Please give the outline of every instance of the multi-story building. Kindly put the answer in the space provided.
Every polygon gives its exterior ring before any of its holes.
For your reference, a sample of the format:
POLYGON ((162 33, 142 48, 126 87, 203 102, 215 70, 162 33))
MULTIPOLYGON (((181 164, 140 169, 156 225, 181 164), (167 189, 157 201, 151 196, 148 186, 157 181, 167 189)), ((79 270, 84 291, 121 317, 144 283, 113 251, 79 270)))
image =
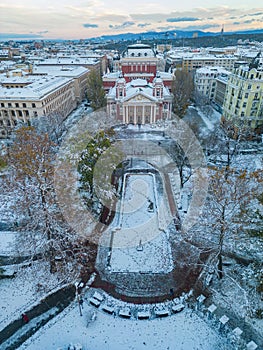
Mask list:
POLYGON ((261 53, 249 65, 237 67, 230 76, 228 81, 223 108, 223 120, 233 123, 234 126, 238 127, 245 126, 254 129, 263 124, 263 57, 261 53))
POLYGON ((103 77, 103 85, 107 93, 107 108, 109 115, 113 116, 123 123, 143 124, 148 123, 154 123, 158 120, 164 120, 171 117, 172 97, 170 90, 173 78, 172 74, 164 72, 158 72, 157 69, 159 58, 157 58, 155 53, 150 46, 138 43, 140 44, 130 45, 124 53, 120 61, 121 71, 107 74, 103 77))
POLYGON ((219 75, 216 79, 216 86, 215 95, 213 101, 215 103, 214 107, 221 113, 222 113, 223 104, 224 102, 227 84, 230 73, 229 71, 227 75, 225 74, 219 75))
POLYGON ((214 100, 216 93, 217 87, 217 83, 216 79, 219 75, 223 75, 227 76, 230 72, 220 67, 203 67, 196 70, 194 79, 195 85, 197 91, 208 99, 210 100, 214 100))
POLYGON ((89 69, 90 70, 95 69, 100 75, 101 71, 101 63, 99 59, 97 58, 84 58, 78 57, 74 56, 76 57, 60 57, 44 59, 40 58, 34 61, 39 66, 46 67, 55 66, 72 67, 81 66, 89 69))
POLYGON ((48 75, 51 76, 71 78, 74 80, 74 91, 76 102, 79 103, 86 98, 86 94, 88 81, 89 69, 85 68, 81 66, 62 66, 58 65, 52 66, 43 66, 33 65, 30 74, 35 76, 39 75, 44 76, 48 75))
POLYGON ((234 64, 237 59, 235 56, 231 55, 222 55, 196 54, 188 57, 184 55, 182 62, 182 69, 188 72, 190 72, 203 67, 207 66, 218 67, 222 67, 229 71, 233 69, 234 68, 234 64))
POLYGON ((5 138, 11 129, 12 130, 19 121, 26 122, 33 118, 40 116, 56 113, 60 113, 64 117, 68 116, 76 107, 77 104, 74 92, 74 80, 71 78, 46 76, 36 77, 32 76, 28 78, 23 77, 5 78, 1 77, 0 82, 0 137, 5 138))
POLYGON ((165 120, 171 118, 172 97, 168 88, 164 86, 162 79, 159 77, 155 77, 152 83, 148 83, 145 79, 135 79, 130 82, 126 83, 126 81, 123 77, 118 79, 115 86, 109 92, 107 96, 107 111, 109 115, 113 116, 122 123, 126 124, 130 123, 135 124, 139 124, 154 123, 158 120, 165 120))

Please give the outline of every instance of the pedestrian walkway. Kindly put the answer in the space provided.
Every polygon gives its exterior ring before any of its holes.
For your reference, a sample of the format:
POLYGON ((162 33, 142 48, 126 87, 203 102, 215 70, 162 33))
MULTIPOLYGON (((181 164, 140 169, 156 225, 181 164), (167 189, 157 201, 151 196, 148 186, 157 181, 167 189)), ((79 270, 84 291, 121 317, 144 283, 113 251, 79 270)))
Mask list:
POLYGON ((0 333, 0 346, 1 350, 14 350, 18 348, 21 344, 33 335, 33 334, 50 320, 62 311, 74 300, 75 296, 75 286, 70 285, 65 287, 64 287, 53 293, 49 295, 38 304, 31 309, 24 312, 28 318, 28 322, 25 322, 26 318, 21 315, 18 315, 18 319, 14 321, 4 328, 0 333))

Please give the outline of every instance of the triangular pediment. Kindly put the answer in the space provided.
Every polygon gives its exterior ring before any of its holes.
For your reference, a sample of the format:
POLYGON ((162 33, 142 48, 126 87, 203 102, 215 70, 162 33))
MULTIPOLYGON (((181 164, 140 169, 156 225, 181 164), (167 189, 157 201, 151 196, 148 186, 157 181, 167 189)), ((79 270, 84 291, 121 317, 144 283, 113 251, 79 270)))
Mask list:
POLYGON ((125 101, 126 102, 132 102, 136 103, 141 102, 149 102, 156 101, 155 97, 148 95, 144 93, 139 92, 131 96, 126 96, 125 101))

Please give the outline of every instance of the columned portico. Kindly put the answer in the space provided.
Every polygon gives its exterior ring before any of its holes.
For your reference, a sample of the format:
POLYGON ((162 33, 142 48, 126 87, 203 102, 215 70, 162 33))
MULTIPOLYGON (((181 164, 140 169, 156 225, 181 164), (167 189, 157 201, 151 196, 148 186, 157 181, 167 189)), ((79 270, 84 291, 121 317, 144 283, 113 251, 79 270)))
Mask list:
POLYGON ((121 119, 124 124, 132 123, 133 124, 140 124, 155 123, 161 116, 158 116, 159 118, 157 118, 157 112, 157 108, 159 108, 156 104, 150 103, 145 102, 145 104, 139 103, 141 104, 137 104, 136 102, 131 101, 131 102, 127 101, 127 103, 123 105, 123 114, 121 119))

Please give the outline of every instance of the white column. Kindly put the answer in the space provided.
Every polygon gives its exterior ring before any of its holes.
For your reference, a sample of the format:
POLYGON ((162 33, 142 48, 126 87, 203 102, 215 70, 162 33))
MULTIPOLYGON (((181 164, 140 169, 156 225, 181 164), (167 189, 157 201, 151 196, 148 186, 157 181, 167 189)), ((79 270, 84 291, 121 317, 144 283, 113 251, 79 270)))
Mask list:
POLYGON ((142 124, 145 124, 145 105, 143 105, 142 118, 142 124))
POLYGON ((126 109, 124 105, 122 107, 122 114, 123 112, 122 119, 122 123, 125 124, 125 109, 126 109))
POLYGON ((156 121, 156 104, 154 107, 153 123, 157 122, 156 121))
POLYGON ((134 118, 133 123, 136 124, 137 124, 137 120, 136 109, 136 104, 134 107, 134 118))

